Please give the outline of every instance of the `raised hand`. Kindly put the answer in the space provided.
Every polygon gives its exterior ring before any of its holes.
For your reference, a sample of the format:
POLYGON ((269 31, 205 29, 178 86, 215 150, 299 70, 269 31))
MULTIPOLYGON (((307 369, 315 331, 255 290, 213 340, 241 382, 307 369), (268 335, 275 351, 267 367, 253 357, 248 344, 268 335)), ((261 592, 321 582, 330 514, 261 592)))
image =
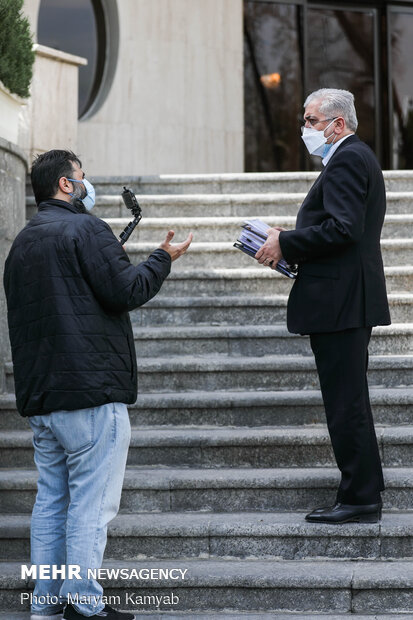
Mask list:
POLYGON ((164 250, 170 254, 172 262, 174 261, 185 253, 189 247, 191 243, 194 235, 190 232, 186 240, 180 243, 172 245, 170 242, 173 238, 175 234, 173 230, 169 230, 166 236, 165 241, 159 246, 164 250))

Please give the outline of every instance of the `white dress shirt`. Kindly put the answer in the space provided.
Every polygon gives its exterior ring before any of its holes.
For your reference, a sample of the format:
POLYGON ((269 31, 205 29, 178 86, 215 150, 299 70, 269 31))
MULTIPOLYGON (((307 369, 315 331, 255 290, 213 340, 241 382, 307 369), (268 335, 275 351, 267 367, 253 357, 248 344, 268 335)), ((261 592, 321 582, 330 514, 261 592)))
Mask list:
POLYGON ((327 154, 322 160, 322 163, 325 167, 338 147, 344 140, 352 135, 354 135, 354 131, 353 133, 347 135, 342 138, 333 144, 329 150, 327 154))

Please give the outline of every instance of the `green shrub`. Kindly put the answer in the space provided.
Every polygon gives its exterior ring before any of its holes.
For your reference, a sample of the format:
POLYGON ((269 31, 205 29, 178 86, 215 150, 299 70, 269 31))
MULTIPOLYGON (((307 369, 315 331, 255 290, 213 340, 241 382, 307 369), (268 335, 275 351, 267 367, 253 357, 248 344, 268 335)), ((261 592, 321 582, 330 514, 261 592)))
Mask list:
POLYGON ((7 88, 13 93, 25 98, 29 97, 29 88, 33 73, 34 53, 32 49, 33 42, 28 19, 22 15, 21 11, 23 4, 23 0, 0 0, 0 79, 7 88))

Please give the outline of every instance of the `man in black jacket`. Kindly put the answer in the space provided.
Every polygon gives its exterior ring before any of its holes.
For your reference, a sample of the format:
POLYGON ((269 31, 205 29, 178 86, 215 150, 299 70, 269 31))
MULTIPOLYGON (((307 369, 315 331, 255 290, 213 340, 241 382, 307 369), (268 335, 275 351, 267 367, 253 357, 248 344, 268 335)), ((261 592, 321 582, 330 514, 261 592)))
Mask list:
POLYGON ((335 505, 316 509, 305 518, 311 522, 341 523, 350 521, 377 522, 381 515, 381 492, 384 488, 382 470, 369 399, 367 380, 368 347, 372 326, 390 324, 390 319, 380 245, 380 236, 385 214, 386 202, 383 176, 377 160, 369 147, 356 136, 357 122, 353 95, 346 90, 322 89, 311 94, 305 102, 303 139, 310 153, 323 157, 323 170, 311 188, 298 213, 295 231, 271 230, 269 238, 256 256, 260 262, 273 268, 282 256, 289 264, 298 264, 298 276, 292 288, 288 302, 287 323, 290 332, 310 335, 310 342, 315 357, 331 440, 341 477, 335 505))
POLYGON ((28 418, 34 434, 35 461, 39 472, 38 490, 31 523, 31 561, 33 565, 63 566, 65 571, 48 580, 37 579, 33 597, 32 618, 61 618, 63 604, 76 594, 77 600, 65 607, 64 618, 71 620, 87 617, 111 620, 132 619, 134 615, 119 612, 104 604, 102 586, 88 574, 88 569, 100 568, 106 543, 107 524, 118 511, 130 437, 130 426, 126 404, 135 403, 137 395, 137 368, 132 329, 128 312, 155 296, 170 271, 171 263, 185 252, 191 243, 192 235, 183 243, 171 245, 173 231, 169 231, 165 241, 140 265, 134 267, 107 223, 87 213, 94 203, 94 187, 85 179, 80 160, 70 151, 54 150, 37 157, 32 168, 31 176, 38 212, 15 239, 6 262, 4 277, 18 412, 28 418), (71 576, 64 567, 70 565, 78 567, 71 576))

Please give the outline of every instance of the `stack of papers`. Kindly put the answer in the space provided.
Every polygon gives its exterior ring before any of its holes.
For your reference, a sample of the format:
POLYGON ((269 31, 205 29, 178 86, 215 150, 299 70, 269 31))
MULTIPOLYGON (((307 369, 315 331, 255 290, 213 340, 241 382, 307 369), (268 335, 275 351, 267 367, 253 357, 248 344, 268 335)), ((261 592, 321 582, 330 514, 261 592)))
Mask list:
MULTIPOLYGON (((260 219, 253 219, 244 221, 241 234, 234 246, 247 254, 253 257, 265 242, 268 236, 267 230, 271 227, 260 219)), ((280 273, 291 278, 296 278, 297 274, 297 270, 296 266, 291 266, 283 259, 281 259, 276 266, 276 270, 280 273)))

